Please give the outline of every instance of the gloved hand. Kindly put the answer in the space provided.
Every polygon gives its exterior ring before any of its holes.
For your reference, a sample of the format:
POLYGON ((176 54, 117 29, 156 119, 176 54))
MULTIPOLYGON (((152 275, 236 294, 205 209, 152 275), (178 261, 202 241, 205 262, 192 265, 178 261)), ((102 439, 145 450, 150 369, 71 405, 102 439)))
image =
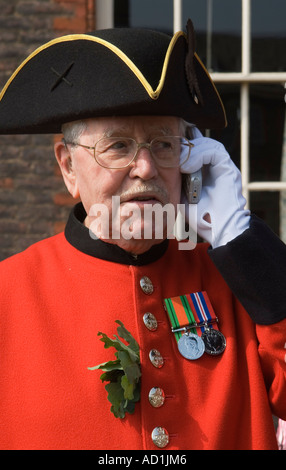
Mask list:
MULTIPOLYGON (((186 197, 183 202, 186 206, 186 216, 190 226, 205 240, 211 244, 213 248, 224 245, 239 235, 249 227, 250 217, 250 211, 244 209, 246 201, 242 194, 241 174, 231 159, 224 146, 220 142, 202 136, 198 129, 193 128, 194 134, 194 139, 190 141, 195 145, 191 151, 191 155, 186 163, 182 165, 181 172, 188 174, 193 173, 203 167, 203 174, 201 198, 197 206, 197 227, 192 226, 192 220, 188 220, 189 206, 186 197)), ((183 151, 181 155, 181 162, 186 158, 183 151)))

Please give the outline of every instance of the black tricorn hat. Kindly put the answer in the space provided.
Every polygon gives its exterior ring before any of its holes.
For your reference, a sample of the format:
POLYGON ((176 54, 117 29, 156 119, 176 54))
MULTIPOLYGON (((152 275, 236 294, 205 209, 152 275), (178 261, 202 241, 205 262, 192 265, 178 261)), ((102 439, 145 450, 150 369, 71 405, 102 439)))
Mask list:
POLYGON ((35 50, 15 71, 4 87, 0 95, 0 134, 39 134, 60 133, 62 124, 67 122, 94 117, 137 115, 162 115, 177 116, 202 128, 222 128, 226 126, 225 111, 219 95, 208 73, 195 52, 195 41, 192 23, 189 19, 187 26, 187 34, 181 31, 172 37, 166 34, 145 29, 131 28, 119 28, 102 30, 87 34, 73 34, 54 39, 35 50))

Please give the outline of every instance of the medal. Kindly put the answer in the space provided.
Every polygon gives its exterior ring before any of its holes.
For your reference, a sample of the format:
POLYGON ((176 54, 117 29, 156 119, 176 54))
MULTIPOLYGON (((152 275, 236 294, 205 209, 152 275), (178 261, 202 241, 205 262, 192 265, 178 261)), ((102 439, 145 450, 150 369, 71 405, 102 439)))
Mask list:
POLYGON ((176 340, 180 354, 185 358, 191 360, 199 359, 205 352, 210 355, 214 356, 222 354, 226 347, 226 340, 224 336, 218 329, 218 320, 213 309, 206 291, 202 291, 170 298, 164 299, 164 306, 170 320, 171 328, 176 340))
POLYGON ((223 353, 226 347, 226 341, 224 336, 220 331, 213 329, 207 328, 206 327, 204 332, 203 332, 201 337, 204 343, 206 353, 210 354, 211 355, 219 355, 223 353))
POLYGON ((184 333, 181 337, 178 342, 178 348, 181 355, 187 359, 191 360, 195 360, 200 358, 204 353, 205 349, 205 345, 203 340, 198 335, 191 333, 184 333))

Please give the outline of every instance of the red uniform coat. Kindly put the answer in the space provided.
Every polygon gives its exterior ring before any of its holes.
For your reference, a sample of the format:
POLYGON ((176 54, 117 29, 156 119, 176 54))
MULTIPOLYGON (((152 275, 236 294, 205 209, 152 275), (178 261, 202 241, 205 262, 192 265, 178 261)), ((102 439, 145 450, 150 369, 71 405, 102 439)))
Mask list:
POLYGON ((271 412, 286 420, 285 339, 286 320, 271 326, 256 326, 233 295, 209 258, 205 244, 199 244, 194 251, 178 251, 176 242, 171 240, 167 252, 157 261, 141 267, 119 264, 94 258, 76 249, 60 234, 33 246, 24 252, 1 263, 0 272, 1 299, 0 404, 0 449, 157 449, 151 439, 152 430, 157 426, 164 426, 171 436, 167 449, 276 449, 276 442, 271 412), (220 323, 220 329, 226 338, 227 348, 221 356, 212 357, 206 354, 196 361, 185 360, 180 354, 162 303, 164 298, 203 290, 207 292, 220 323), (115 418, 111 412, 105 388, 99 378, 101 371, 89 371, 89 367, 114 358, 114 349, 105 349, 97 334, 100 330, 110 336, 116 333, 116 319, 120 319, 140 344, 142 374, 141 397, 133 415, 127 415, 123 420, 115 418), (149 390, 155 386, 162 387, 167 399, 162 407, 153 409, 148 400, 149 390), (152 312, 158 320, 158 329, 152 333, 145 326, 142 318, 145 312, 152 312), (149 350, 158 349, 164 358, 164 367, 156 369, 149 360, 149 350), (153 283, 154 291, 151 295, 144 294, 140 286, 140 279, 147 275, 153 283))

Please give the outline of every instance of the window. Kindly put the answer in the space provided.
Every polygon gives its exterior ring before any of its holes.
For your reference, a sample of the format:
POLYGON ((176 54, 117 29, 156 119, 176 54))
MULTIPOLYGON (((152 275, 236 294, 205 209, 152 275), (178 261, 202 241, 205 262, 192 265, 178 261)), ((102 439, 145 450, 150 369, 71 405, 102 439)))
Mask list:
POLYGON ((119 0, 97 0, 97 27, 122 27, 148 27, 171 33, 184 28, 188 17, 192 19, 195 27, 197 40, 197 52, 207 67, 222 97, 227 113, 228 127, 221 131, 205 131, 212 137, 223 142, 235 162, 241 169, 244 194, 248 201, 249 208, 268 223, 274 231, 286 242, 286 122, 285 118, 286 74, 286 30, 285 26, 286 10, 285 0, 191 0, 119 0))

